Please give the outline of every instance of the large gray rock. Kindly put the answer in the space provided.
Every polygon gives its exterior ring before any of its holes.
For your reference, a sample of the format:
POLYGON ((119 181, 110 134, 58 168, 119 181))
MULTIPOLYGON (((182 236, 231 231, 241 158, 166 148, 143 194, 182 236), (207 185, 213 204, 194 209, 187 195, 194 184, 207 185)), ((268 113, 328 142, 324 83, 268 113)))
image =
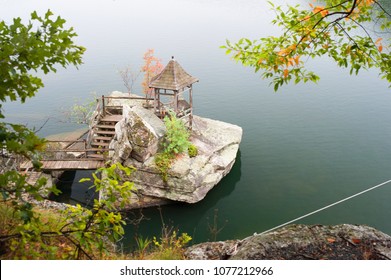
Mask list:
MULTIPOLYGON (((232 124, 196 116, 193 117, 193 127, 190 140, 198 149, 198 155, 191 158, 185 153, 179 156, 168 171, 167 180, 163 180, 162 175, 155 164, 155 156, 158 151, 166 131, 164 122, 154 114, 153 110, 144 109, 139 100, 123 99, 112 99, 110 105, 123 106, 123 118, 115 127, 115 135, 109 147, 111 149, 109 156, 113 162, 120 162, 126 166, 133 166, 137 168, 130 178, 123 178, 135 183, 134 196, 128 205, 128 209, 163 204, 172 201, 195 203, 203 199, 208 192, 230 171, 235 162, 242 136, 242 128, 232 124)), ((127 95, 119 92, 113 92, 112 96, 123 97, 127 95)))
POLYGON ((188 248, 185 255, 188 259, 207 260, 214 259, 245 260, 276 259, 286 260, 299 259, 335 259, 339 260, 346 259, 391 259, 391 237, 388 235, 368 226, 359 225, 341 224, 343 225, 330 226, 316 225, 312 226, 308 225, 291 225, 269 233, 263 234, 256 234, 242 240, 235 240, 215 242, 201 243, 188 248))
POLYGON ((131 157, 141 162, 147 161, 146 160, 157 152, 161 138, 165 135, 165 127, 163 122, 151 111, 138 106, 131 107, 125 103, 123 106, 123 119, 116 124, 115 129, 115 136, 109 147, 111 151, 110 156, 114 162, 122 162, 131 157))
POLYGON ((123 114, 124 120, 128 127, 127 136, 132 147, 132 152, 131 157, 139 161, 143 162, 153 155, 158 151, 159 145, 159 141, 164 135, 166 130, 164 124, 152 111, 145 109, 141 107, 135 106, 131 108, 124 104, 123 114))
MULTIPOLYGON (((154 157, 150 157, 149 159, 142 163, 130 158, 125 161, 124 165, 134 166, 138 169, 129 180, 133 181, 138 193, 146 196, 190 203, 195 203, 203 199, 208 192, 229 172, 234 164, 241 140, 242 136, 242 130, 239 126, 219 121, 194 116, 193 123, 193 130, 191 136, 191 141, 198 149, 198 155, 192 158, 185 154, 181 155, 176 159, 168 173, 167 180, 163 180, 161 175, 155 165, 154 157)), ((132 208, 132 204, 128 207, 132 208)))

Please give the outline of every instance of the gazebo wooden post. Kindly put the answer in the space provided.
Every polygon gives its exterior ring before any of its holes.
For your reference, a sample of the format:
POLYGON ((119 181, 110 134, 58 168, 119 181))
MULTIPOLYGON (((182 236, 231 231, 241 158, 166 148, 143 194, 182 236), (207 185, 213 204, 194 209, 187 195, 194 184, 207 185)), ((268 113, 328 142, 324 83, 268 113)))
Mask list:
POLYGON ((192 89, 192 85, 190 85, 189 88, 189 103, 190 107, 189 124, 190 130, 192 130, 193 114, 193 104, 192 89))
POLYGON ((174 108, 175 114, 178 114, 178 100, 179 90, 175 90, 173 91, 174 93, 174 108))
POLYGON ((156 87, 154 90, 154 112, 156 113, 158 109, 158 104, 157 97, 158 95, 156 87))
POLYGON ((105 105, 105 97, 103 94, 101 98, 102 102, 101 100, 102 104, 102 114, 104 117, 106 113, 105 110, 106 110, 105 105))

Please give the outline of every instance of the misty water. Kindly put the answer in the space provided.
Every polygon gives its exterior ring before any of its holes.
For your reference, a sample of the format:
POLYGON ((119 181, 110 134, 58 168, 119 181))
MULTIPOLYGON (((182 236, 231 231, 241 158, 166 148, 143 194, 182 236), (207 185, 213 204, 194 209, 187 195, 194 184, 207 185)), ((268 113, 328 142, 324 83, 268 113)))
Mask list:
MULTIPOLYGON (((48 122, 38 133, 43 136, 75 130, 81 126, 66 122, 63 112, 68 110, 76 102, 83 103, 95 95, 107 94, 114 90, 127 91, 117 71, 129 66, 136 71, 142 66, 142 54, 151 47, 165 65, 173 55, 186 71, 200 80, 194 87, 195 114, 236 124, 243 128, 243 137, 236 162, 231 172, 200 202, 195 204, 176 204, 143 210, 146 220, 136 229, 129 224, 124 245, 129 246, 133 241, 134 230, 144 236, 156 236, 160 233, 163 215, 164 222, 190 234, 196 242, 209 240, 242 238, 257 232, 261 232, 373 186, 391 178, 391 92, 387 83, 379 78, 377 70, 363 71, 357 76, 350 76, 348 70, 339 68, 327 57, 308 62, 308 67, 320 74, 321 80, 318 84, 287 85, 275 93, 267 80, 263 80, 252 70, 235 63, 219 48, 228 39, 235 41, 242 37, 254 39, 279 33, 278 29, 270 24, 274 15, 265 0, 169 0, 165 1, 153 0, 131 1, 120 0, 56 1, 1 0, 0 18, 8 21, 15 16, 26 18, 34 9, 42 13, 49 8, 66 19, 68 26, 73 26, 78 34, 77 43, 87 48, 83 65, 76 69, 72 67, 42 77, 46 86, 36 96, 22 105, 16 102, 4 104, 4 112, 8 121, 26 124, 31 127, 39 127, 49 118, 48 122), (217 237, 210 231, 213 227, 221 229, 217 237)), ((365 224, 391 234, 391 188, 390 184, 299 221, 308 224, 338 224, 342 223, 365 224)), ((135 91, 140 92, 141 78, 135 86, 135 91)), ((72 176, 67 181, 78 181, 72 176)), ((75 174, 76 179, 84 174, 75 174)))

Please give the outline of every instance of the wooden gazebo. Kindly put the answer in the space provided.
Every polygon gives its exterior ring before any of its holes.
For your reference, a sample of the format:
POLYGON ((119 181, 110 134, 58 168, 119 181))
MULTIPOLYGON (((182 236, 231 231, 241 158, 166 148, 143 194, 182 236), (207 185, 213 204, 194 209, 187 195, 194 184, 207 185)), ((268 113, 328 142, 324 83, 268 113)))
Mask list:
POLYGON ((177 117, 182 119, 188 117, 190 129, 192 126, 193 103, 192 96, 192 84, 199 81, 199 79, 191 76, 181 67, 177 61, 175 61, 173 56, 167 65, 161 72, 161 73, 151 79, 151 80, 148 86, 154 90, 154 108, 157 115, 163 118, 169 110, 174 111, 177 117), (184 93, 188 93, 187 97, 184 93))

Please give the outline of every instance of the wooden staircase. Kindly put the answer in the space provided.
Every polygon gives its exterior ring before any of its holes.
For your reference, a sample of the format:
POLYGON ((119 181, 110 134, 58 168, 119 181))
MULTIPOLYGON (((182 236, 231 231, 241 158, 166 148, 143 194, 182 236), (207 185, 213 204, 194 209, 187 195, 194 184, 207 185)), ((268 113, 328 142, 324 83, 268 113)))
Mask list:
POLYGON ((89 158, 94 158, 104 160, 108 153, 109 145, 113 138, 115 134, 115 125, 122 119, 122 115, 106 115, 99 120, 97 124, 93 128, 93 133, 90 144, 91 148, 88 150, 90 151, 88 155, 89 158))

